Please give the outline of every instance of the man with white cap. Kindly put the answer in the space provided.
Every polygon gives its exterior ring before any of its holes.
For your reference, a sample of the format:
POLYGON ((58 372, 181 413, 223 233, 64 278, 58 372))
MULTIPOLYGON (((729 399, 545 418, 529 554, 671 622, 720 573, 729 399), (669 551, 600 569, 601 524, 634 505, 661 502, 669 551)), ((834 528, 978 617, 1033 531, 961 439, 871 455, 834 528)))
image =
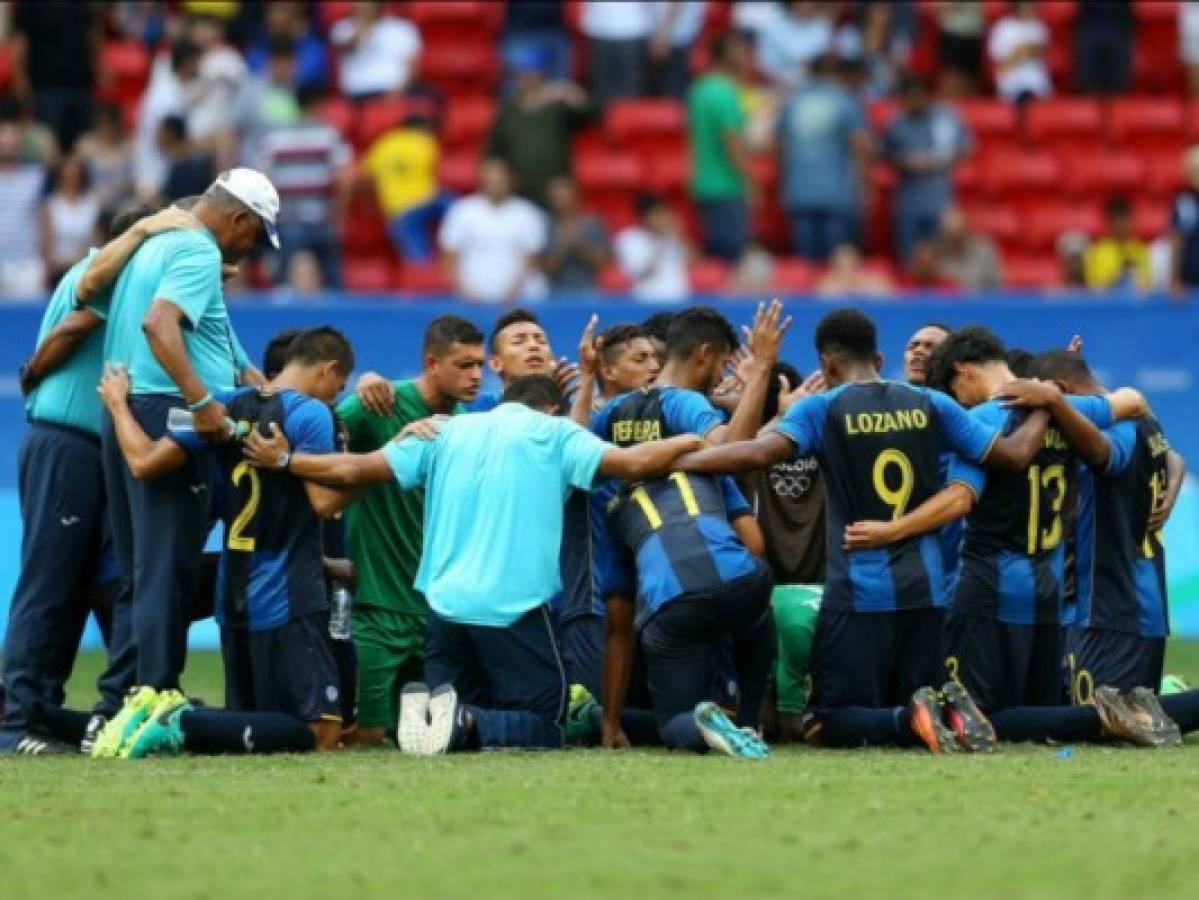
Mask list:
MULTIPOLYGON (((250 367, 233 333, 222 291, 222 263, 236 263, 261 239, 278 246, 275 220, 280 205, 275 188, 262 172, 240 167, 220 174, 191 210, 200 227, 167 232, 146 240, 131 258, 114 286, 104 349, 105 361, 127 368, 131 384, 130 408, 152 440, 164 436, 172 409, 190 410, 195 431, 209 441, 225 440, 225 410, 213 393, 234 389, 238 374, 250 367)), ((109 416, 102 424, 102 452, 115 549, 132 593, 132 627, 137 673, 129 672, 128 682, 161 690, 178 688, 186 651, 186 599, 193 591, 211 519, 209 473, 196 463, 154 482, 133 479, 117 443, 109 416)), ((136 699, 131 697, 107 730, 118 729, 136 699)))

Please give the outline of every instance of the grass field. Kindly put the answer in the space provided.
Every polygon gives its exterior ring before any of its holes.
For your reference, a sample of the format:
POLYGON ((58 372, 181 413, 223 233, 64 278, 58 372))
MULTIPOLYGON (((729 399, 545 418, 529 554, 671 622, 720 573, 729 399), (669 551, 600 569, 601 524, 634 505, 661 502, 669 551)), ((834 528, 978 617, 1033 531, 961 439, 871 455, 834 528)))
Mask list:
MULTIPOLYGON (((494 753, 411 760, 392 750, 325 756, 154 759, 138 763, 76 759, 7 759, 0 761, 0 897, 176 898, 393 897, 787 897, 791 896, 1190 897, 1195 895, 1194 835, 1199 832, 1199 746, 1153 752, 1114 748, 1007 747, 993 757, 935 757, 916 751, 840 752, 779 748, 767 762, 649 752, 494 753)), ((220 696, 216 656, 196 654, 186 680, 189 690, 214 701, 220 696)), ((1199 644, 1173 645, 1170 670, 1199 682, 1199 644)), ((87 656, 72 683, 72 702, 89 703, 98 659, 87 656)))

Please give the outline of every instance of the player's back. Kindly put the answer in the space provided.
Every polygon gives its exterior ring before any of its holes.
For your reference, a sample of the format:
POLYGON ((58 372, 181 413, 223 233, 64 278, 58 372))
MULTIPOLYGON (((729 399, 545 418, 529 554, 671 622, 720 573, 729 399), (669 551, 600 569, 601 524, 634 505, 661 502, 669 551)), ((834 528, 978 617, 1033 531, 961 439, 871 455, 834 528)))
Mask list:
MULTIPOLYGON (((218 583, 218 617, 223 625, 257 630, 279 627, 291 619, 327 608, 323 571, 321 523, 310 502, 303 482, 289 473, 256 468, 243 459, 240 442, 232 442, 219 448, 217 456, 223 482, 222 516, 226 532, 218 583)), ((269 435, 269 424, 277 424, 295 451, 304 452, 330 452, 334 446, 332 412, 321 402, 291 390, 269 393, 250 388, 237 391, 225 402, 229 417, 269 435)))
POLYGON ((900 382, 853 382, 828 391, 824 403, 820 456, 827 497, 827 570, 824 603, 828 608, 874 611, 944 605, 944 575, 937 535, 923 535, 876 550, 843 551, 841 544, 846 524, 863 520, 893 520, 921 504, 940 489, 939 460, 943 444, 938 408, 929 392, 900 382))

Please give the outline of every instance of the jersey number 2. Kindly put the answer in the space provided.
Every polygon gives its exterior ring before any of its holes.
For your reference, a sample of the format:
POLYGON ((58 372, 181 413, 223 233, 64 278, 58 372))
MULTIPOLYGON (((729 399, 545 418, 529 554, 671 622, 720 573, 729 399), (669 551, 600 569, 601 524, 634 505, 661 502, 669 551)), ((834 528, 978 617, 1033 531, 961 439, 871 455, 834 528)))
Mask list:
POLYGON ((256 516, 261 501, 261 485, 257 469, 247 462, 241 462, 233 470, 231 479, 234 486, 238 487, 244 479, 249 478, 249 496, 245 505, 235 518, 229 529, 227 544, 228 550, 244 552, 254 552, 256 545, 255 538, 244 533, 256 516))

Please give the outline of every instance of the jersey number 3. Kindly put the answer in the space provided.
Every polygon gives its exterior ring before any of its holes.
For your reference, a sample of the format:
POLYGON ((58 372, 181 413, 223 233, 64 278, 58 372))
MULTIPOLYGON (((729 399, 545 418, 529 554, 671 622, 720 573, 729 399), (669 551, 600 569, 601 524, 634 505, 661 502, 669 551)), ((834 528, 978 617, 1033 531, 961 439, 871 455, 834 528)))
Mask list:
POLYGON ((244 533, 256 516, 261 500, 261 484, 257 469, 247 462, 241 462, 234 469, 231 475, 232 484, 236 487, 240 487, 242 480, 249 479, 249 495, 245 505, 235 518, 228 531, 227 548, 232 551, 253 552, 257 543, 253 536, 248 536, 244 533))
POLYGON ((1066 477, 1064 465, 1054 465, 1043 468, 1034 464, 1028 470, 1027 476, 1029 481, 1029 511, 1027 541, 1027 552, 1030 556, 1035 554, 1040 550, 1051 550, 1060 543, 1063 533, 1061 513, 1066 496, 1066 477), (1041 517, 1042 493, 1051 489, 1053 493, 1049 500, 1049 508, 1052 515, 1052 519, 1047 529, 1041 529, 1041 517))

